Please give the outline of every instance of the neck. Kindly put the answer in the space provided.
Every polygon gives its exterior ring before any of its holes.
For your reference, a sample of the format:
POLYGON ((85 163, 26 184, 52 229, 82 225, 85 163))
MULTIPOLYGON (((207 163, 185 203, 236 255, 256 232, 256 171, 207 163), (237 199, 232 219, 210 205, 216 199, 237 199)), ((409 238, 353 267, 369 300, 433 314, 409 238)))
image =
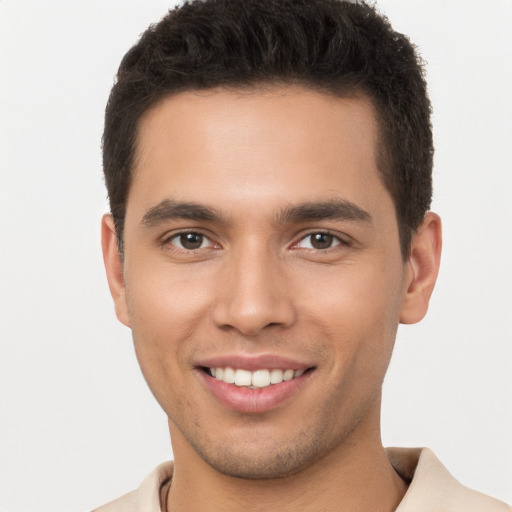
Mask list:
POLYGON ((392 467, 382 446, 378 429, 369 437, 364 424, 360 424, 344 443, 322 458, 296 474, 279 479, 242 479, 222 474, 201 460, 179 432, 172 430, 175 470, 168 498, 168 512, 191 512, 209 510, 213 512, 262 511, 269 512, 287 510, 301 511, 328 510, 359 512, 370 510, 377 512, 390 512, 396 509, 407 489, 406 485, 392 467))

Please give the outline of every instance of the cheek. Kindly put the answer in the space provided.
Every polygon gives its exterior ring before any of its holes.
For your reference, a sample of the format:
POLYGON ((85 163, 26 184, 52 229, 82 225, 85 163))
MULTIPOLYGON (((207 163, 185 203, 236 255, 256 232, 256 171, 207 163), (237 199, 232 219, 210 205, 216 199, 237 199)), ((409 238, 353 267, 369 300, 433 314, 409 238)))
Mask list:
POLYGON ((358 265, 354 264, 343 268, 332 268, 329 275, 317 276, 315 287, 308 285, 309 292, 306 297, 307 305, 304 309, 309 311, 309 322, 321 327, 328 338, 334 340, 333 348, 338 354, 333 365, 353 366, 348 362, 358 358, 360 365, 368 367, 374 363, 380 369, 382 361, 389 359, 398 327, 402 292, 402 279, 399 265, 395 265, 395 269, 392 273, 389 265, 375 263, 371 265, 358 265), (325 286, 318 286, 321 282, 325 286))
MULTIPOLYGON (((187 369, 187 342, 208 318, 208 308, 207 299, 209 294, 198 280, 187 280, 182 272, 175 272, 158 271, 155 268, 125 272, 126 297, 137 358, 143 374, 150 388, 162 406, 169 400, 170 390, 181 387, 179 376, 187 369)), ((184 393, 172 393, 173 401, 180 400, 184 393)))
POLYGON ((143 329, 145 334, 159 339, 168 340, 187 336, 187 332, 196 325, 198 318, 203 318, 212 291, 207 289, 206 285, 210 280, 193 270, 174 268, 161 264, 146 268, 136 268, 133 272, 127 271, 125 276, 127 301, 130 317, 136 327, 143 329))
POLYGON ((350 319, 361 320, 365 318, 370 322, 388 318, 394 323, 398 323, 398 311, 401 303, 403 283, 403 270, 400 264, 394 260, 373 261, 369 258, 362 258, 358 260, 347 260, 343 265, 314 269, 303 272, 301 276, 293 276, 296 282, 300 283, 300 293, 304 302, 310 310, 314 310, 329 317, 334 326, 338 321, 353 323, 350 319))

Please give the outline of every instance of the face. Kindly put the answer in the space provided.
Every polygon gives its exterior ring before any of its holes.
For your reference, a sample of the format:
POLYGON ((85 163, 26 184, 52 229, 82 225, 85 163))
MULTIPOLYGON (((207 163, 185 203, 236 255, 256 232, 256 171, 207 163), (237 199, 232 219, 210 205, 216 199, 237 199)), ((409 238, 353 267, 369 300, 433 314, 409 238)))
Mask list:
POLYGON ((253 478, 268 478, 293 474, 347 448, 348 444, 373 442, 378 435, 380 392, 410 280, 410 265, 402 261, 394 206, 376 167, 377 125, 371 104, 365 99, 341 99, 298 88, 282 88, 263 92, 217 91, 184 93, 168 98, 146 114, 140 125, 137 165, 127 204, 123 276, 114 294, 119 318, 132 329, 137 356, 149 386, 169 418, 175 456, 187 450, 225 474, 253 478))

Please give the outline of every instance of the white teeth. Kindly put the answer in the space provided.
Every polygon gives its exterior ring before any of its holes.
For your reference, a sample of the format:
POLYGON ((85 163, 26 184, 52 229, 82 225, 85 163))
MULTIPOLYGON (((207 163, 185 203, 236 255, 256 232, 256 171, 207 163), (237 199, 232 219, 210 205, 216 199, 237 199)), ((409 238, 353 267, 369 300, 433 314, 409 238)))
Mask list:
POLYGON ((283 372, 283 380, 286 381, 290 380, 293 378, 294 374, 294 370, 290 369, 288 369, 283 372))
POLYGON ((270 378, 270 374, 269 370, 259 370, 252 373, 252 385, 259 388, 269 386, 271 382, 270 378))
POLYGON ((245 370, 237 369, 235 373, 235 379, 234 381, 235 385, 240 386, 250 386, 252 383, 252 375, 250 371, 245 370))
POLYGON ((279 383, 283 381, 283 371, 280 369, 273 369, 270 374, 270 383, 273 384, 279 383))
POLYGON ((225 383, 232 384, 241 387, 243 386, 257 388, 263 388, 273 384, 278 384, 284 381, 288 381, 294 378, 300 377, 304 372, 304 370, 283 369, 271 369, 273 370, 263 369, 257 370, 253 372, 247 370, 239 369, 216 367, 218 368, 209 368, 211 374, 215 379, 224 381, 225 383))
POLYGON ((228 367, 224 369, 224 373, 223 378, 224 382, 231 384, 235 383, 235 372, 232 368, 228 367))

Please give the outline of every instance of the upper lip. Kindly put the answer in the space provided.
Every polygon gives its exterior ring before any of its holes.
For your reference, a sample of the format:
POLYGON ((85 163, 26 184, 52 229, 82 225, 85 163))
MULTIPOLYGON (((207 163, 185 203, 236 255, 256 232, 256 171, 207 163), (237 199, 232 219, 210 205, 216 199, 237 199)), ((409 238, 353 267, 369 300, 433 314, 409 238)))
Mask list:
POLYGON ((261 369, 284 369, 305 370, 315 365, 289 357, 267 354, 255 355, 227 354, 205 358, 197 362, 196 367, 215 368, 221 368, 230 367, 236 369, 242 369, 250 371, 255 371, 261 369))

